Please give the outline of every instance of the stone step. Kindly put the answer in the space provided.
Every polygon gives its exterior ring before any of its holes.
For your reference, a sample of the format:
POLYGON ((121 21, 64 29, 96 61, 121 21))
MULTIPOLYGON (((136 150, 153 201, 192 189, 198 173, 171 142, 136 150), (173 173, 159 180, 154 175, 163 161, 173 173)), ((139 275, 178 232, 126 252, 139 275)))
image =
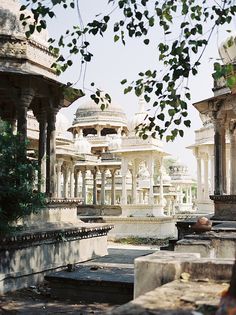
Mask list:
POLYGON ((215 250, 210 240, 195 239, 189 238, 190 239, 185 238, 187 239, 183 239, 177 242, 175 246, 175 252, 188 253, 200 253, 200 254, 202 258, 211 258, 215 257, 215 250))
POLYGON ((109 255, 102 257, 83 263, 78 264, 70 271, 67 270, 56 272, 46 276, 45 279, 50 282, 51 292, 53 297, 85 302, 89 303, 94 302, 116 304, 123 304, 133 299, 134 283, 134 259, 141 256, 147 255, 154 252, 151 250, 131 250, 109 249, 109 255))
POLYGON ((103 303, 120 304, 125 303, 133 299, 134 275, 134 271, 132 267, 128 268, 122 268, 92 265, 90 266, 79 266, 72 272, 62 271, 45 277, 46 280, 50 282, 52 296, 54 297, 79 301, 84 301, 88 303, 96 302, 103 303))

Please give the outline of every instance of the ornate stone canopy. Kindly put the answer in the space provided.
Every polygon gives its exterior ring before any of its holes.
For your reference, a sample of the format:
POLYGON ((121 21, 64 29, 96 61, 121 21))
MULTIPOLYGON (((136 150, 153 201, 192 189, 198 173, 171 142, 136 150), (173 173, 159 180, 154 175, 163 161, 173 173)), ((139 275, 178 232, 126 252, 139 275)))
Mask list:
POLYGON ((121 128, 127 130, 127 119, 125 114, 122 108, 118 105, 112 102, 103 112, 100 107, 100 106, 91 100, 78 106, 72 126, 69 130, 72 131, 76 129, 85 128, 96 129, 97 127, 106 128, 104 127, 111 128, 116 128, 114 129, 121 128))

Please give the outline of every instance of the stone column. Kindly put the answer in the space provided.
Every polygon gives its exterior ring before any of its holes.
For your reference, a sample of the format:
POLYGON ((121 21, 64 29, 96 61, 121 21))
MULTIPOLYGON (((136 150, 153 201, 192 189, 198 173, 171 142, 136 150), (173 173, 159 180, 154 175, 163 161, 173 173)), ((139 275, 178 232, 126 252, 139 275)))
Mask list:
POLYGON ((230 128, 230 194, 232 195, 236 195, 236 163, 235 165, 236 157, 236 122, 232 122, 230 128))
POLYGON ((87 203, 86 188, 86 168, 82 168, 81 170, 82 178, 82 192, 83 204, 86 204, 87 203))
POLYGON ((185 194, 186 198, 185 199, 185 203, 188 204, 189 202, 189 188, 187 185, 185 188, 185 194))
POLYGON ((132 170, 132 204, 137 204, 137 175, 136 166, 134 163, 132 170))
POLYGON ((70 198, 72 198, 72 200, 75 196, 75 180, 74 176, 75 178, 74 174, 75 176, 74 171, 74 164, 72 164, 70 168, 70 198))
POLYGON ((227 190, 226 192, 228 196, 230 193, 230 176, 231 172, 230 161, 229 155, 226 160, 227 162, 226 169, 227 173, 226 178, 227 176, 226 184, 227 182, 227 190))
POLYGON ((68 165, 66 166, 65 175, 65 181, 64 185, 65 189, 65 198, 68 198, 69 196, 69 183, 70 179, 71 171, 68 165))
POLYGON ((160 194, 160 197, 159 204, 162 205, 164 204, 164 198, 163 183, 163 177, 162 166, 162 162, 161 160, 160 174, 160 178, 159 176, 160 180, 160 184, 159 182, 160 186, 160 192, 159 190, 160 194))
POLYGON ((199 155, 197 158, 197 198, 199 202, 202 198, 202 173, 201 162, 201 158, 199 155))
POLYGON ((209 199, 209 191, 208 176, 208 156, 205 156, 204 159, 204 199, 207 200, 209 199))
POLYGON ((116 200, 115 199, 116 194, 115 193, 115 177, 116 169, 112 169, 111 171, 110 169, 111 175, 111 205, 114 205, 116 200))
POLYGON ((46 111, 44 110, 39 114, 38 118, 39 126, 39 134, 38 153, 38 165, 39 169, 38 176, 38 190, 42 192, 46 192, 46 140, 47 120, 46 111))
POLYGON ((56 176, 55 172, 56 156, 56 118, 57 110, 55 109, 51 109, 48 113, 47 122, 48 120, 47 131, 47 151, 46 172, 46 192, 48 196, 54 198, 56 194, 55 188, 56 186, 56 176))
POLYGON ((153 181, 154 169, 154 165, 153 161, 154 163, 152 156, 150 156, 150 158, 148 162, 148 168, 150 179, 149 197, 149 205, 153 205, 154 203, 153 186, 153 181))
POLYGON ((192 204, 192 188, 190 185, 189 190, 189 204, 192 204))
POLYGON ((105 168, 101 168, 100 170, 101 174, 101 205, 105 205, 105 188, 106 174, 106 170, 105 168))
POLYGON ((74 180, 75 184, 74 188, 75 186, 74 195, 76 199, 78 196, 78 175, 79 173, 77 169, 75 169, 74 174, 74 180))
POLYGON ((57 172, 57 198, 61 198, 62 197, 61 194, 61 178, 62 174, 61 169, 63 162, 64 161, 59 160, 58 159, 56 168, 57 172))
POLYGON ((222 125, 221 126, 221 139, 222 147, 221 145, 222 155, 222 180, 223 180, 222 184, 223 194, 226 194, 227 189, 226 174, 226 139, 225 124, 224 124, 222 125))
POLYGON ((183 204, 184 193, 183 192, 183 188, 184 187, 180 186, 180 203, 183 204))
POLYGON ((98 138, 99 137, 101 137, 102 126, 101 128, 101 126, 97 126, 96 129, 98 138))
POLYGON ((18 100, 17 101, 17 109, 16 107, 17 115, 17 131, 20 135, 20 141, 25 141, 27 138, 27 112, 30 105, 34 97, 34 93, 33 89, 29 88, 22 88, 21 91, 21 93, 18 100))
POLYGON ((93 205, 96 205, 97 203, 97 170, 96 168, 92 170, 91 171, 91 172, 93 176, 93 205))
POLYGON ((223 163, 222 150, 222 123, 220 119, 215 119, 214 122, 214 139, 215 147, 214 145, 215 167, 215 172, 214 189, 215 187, 214 194, 217 195, 222 195, 223 193, 223 172, 222 167, 223 163))
POLYGON ((210 158, 210 163, 211 171, 210 169, 211 175, 210 174, 211 181, 211 194, 214 194, 214 155, 211 155, 210 158))
POLYGON ((126 177, 128 169, 128 161, 123 156, 121 166, 122 186, 122 188, 121 203, 122 205, 126 205, 127 203, 127 198, 126 181, 126 177))

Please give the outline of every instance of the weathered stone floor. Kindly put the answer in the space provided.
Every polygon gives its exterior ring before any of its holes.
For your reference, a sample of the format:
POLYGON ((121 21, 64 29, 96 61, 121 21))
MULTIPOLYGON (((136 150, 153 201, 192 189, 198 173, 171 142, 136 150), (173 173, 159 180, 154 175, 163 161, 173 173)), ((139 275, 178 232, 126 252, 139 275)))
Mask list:
POLYGON ((65 314, 74 315, 88 315, 92 314, 99 315, 105 314, 106 312, 114 307, 114 305, 110 305, 105 303, 101 304, 95 303, 91 304, 87 304, 79 300, 77 303, 66 300, 56 300, 50 297, 50 288, 46 285, 41 285, 41 286, 25 289, 19 290, 13 293, 8 293, 4 296, 0 296, 0 315, 4 314, 35 315, 56 314, 61 315, 65 314))

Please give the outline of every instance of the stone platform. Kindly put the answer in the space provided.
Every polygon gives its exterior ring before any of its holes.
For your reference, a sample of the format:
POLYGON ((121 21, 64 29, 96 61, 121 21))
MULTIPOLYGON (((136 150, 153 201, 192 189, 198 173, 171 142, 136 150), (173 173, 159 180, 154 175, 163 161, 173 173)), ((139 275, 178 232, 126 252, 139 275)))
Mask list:
POLYGON ((110 231, 108 235, 108 239, 112 240, 124 238, 128 237, 149 238, 163 239, 170 238, 175 238, 177 235, 177 230, 175 226, 176 220, 172 217, 165 216, 159 217, 155 217, 135 216, 131 217, 119 216, 79 216, 80 219, 85 222, 102 222, 114 226, 114 228, 110 231))
POLYGON ((84 301, 87 303, 93 302, 119 304, 125 303, 133 299, 134 279, 134 259, 154 252, 151 250, 139 250, 131 249, 127 250, 117 249, 109 249, 109 255, 94 259, 91 261, 76 265, 75 269, 71 272, 66 271, 66 270, 50 274, 45 278, 50 284, 52 296, 56 298, 71 299, 77 301, 84 301))
POLYGON ((175 251, 185 253, 191 252, 192 253, 200 253, 201 257, 206 258, 228 258, 232 259, 235 258, 236 252, 236 222, 225 221, 219 222, 213 226, 212 231, 206 232, 199 234, 194 233, 194 234, 185 235, 183 239, 178 241, 175 246, 175 251))
POLYGON ((32 285, 43 280, 44 275, 53 270, 60 269, 68 264, 72 264, 91 259, 95 257, 107 255, 107 234, 113 225, 101 224, 91 224, 81 223, 77 221, 77 223, 45 223, 39 226, 32 226, 24 231, 11 235, 0 238, 0 294, 32 285))
POLYGON ((174 252, 160 251, 147 256, 142 257, 135 259, 135 299, 128 303, 108 312, 107 315, 150 315, 155 314, 160 315, 164 314, 169 315, 193 315, 195 311, 205 315, 214 315, 220 300, 221 293, 227 289, 231 276, 234 259, 202 259, 198 253, 178 253, 174 252))
POLYGON ((212 219, 216 220, 227 221, 236 221, 236 195, 212 195, 211 194, 210 199, 214 201, 214 214, 212 218, 212 219))

